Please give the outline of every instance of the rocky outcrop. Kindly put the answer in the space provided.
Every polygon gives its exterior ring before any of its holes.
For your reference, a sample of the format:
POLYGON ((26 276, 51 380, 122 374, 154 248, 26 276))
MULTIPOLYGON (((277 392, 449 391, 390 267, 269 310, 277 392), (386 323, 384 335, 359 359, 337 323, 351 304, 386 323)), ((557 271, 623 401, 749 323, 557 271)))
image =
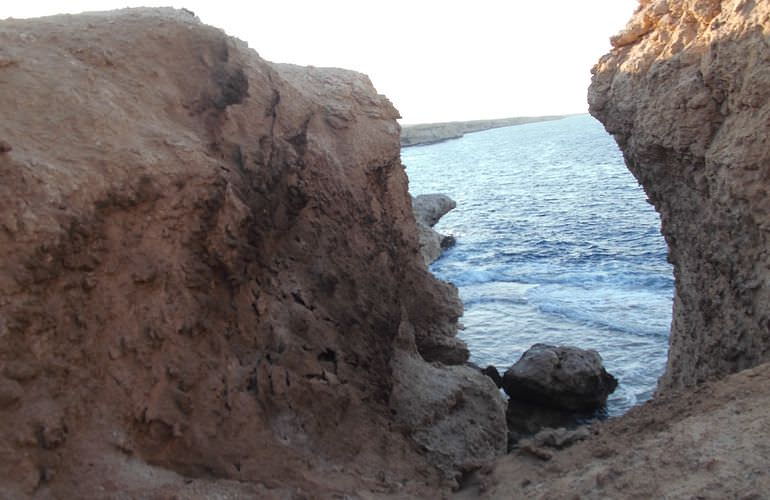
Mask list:
POLYGON ((561 409, 517 399, 509 398, 506 410, 506 423, 508 430, 508 449, 513 450, 519 448, 522 441, 546 429, 561 428, 574 428, 584 422, 596 420, 599 415, 593 411, 582 412, 561 409))
MULTIPOLYGON (((477 469, 495 457, 504 454, 507 448, 507 432, 504 400, 494 383, 486 376, 479 377, 479 371, 466 365, 444 367, 427 364, 418 356, 414 354, 415 349, 401 349, 393 362, 393 374, 397 381, 390 402, 397 420, 411 429, 413 439, 426 450, 433 463, 440 464, 442 470, 450 472, 447 479, 454 480, 467 473, 477 469)), ((414 344, 413 332, 407 327, 400 331, 400 341, 407 345, 414 344)))
POLYGON ((553 116, 525 117, 516 117, 499 119, 449 122, 408 125, 403 125, 401 131, 401 143, 402 147, 430 144, 463 137, 466 134, 490 129, 565 118, 562 114, 553 116))
POLYGON ((770 130, 770 48, 768 41, 770 6, 767 2, 728 0, 644 1, 625 31, 613 39, 614 49, 595 66, 589 96, 590 110, 615 137, 630 168, 661 215, 663 233, 669 246, 669 259, 673 263, 676 285, 668 365, 659 387, 663 391, 688 386, 753 366, 770 359, 770 235, 767 222, 770 215, 770 151, 767 140, 770 130))
POLYGON ((442 194, 426 194, 411 198, 413 211, 417 227, 420 252, 426 265, 429 265, 439 258, 444 250, 454 245, 455 241, 453 237, 443 235, 434 230, 433 226, 447 213, 456 207, 456 202, 446 195, 442 194))
POLYGON ((509 446, 513 447, 521 440, 546 428, 575 427, 582 421, 596 418, 597 412, 605 406, 608 397, 617 387, 618 381, 604 369, 600 355, 595 350, 585 350, 569 346, 554 346, 543 344, 535 344, 522 355, 520 359, 505 372, 501 381, 501 386, 509 397, 506 413, 506 419, 509 432, 509 446))
POLYGON ((456 202, 446 195, 442 194, 426 194, 417 196, 412 198, 412 204, 416 222, 432 227, 447 213, 456 207, 456 202))
POLYGON ((604 369, 601 357, 596 351, 567 346, 555 346, 544 344, 535 344, 522 355, 520 359, 503 374, 502 387, 511 398, 536 404, 569 411, 590 411, 606 405, 607 397, 617 388, 618 381, 604 369))
POLYGON ((421 259, 404 171, 400 163, 397 112, 363 75, 347 71, 268 64, 244 45, 182 11, 134 9, 116 12, 0 22, 0 351, 0 496, 12 498, 171 497, 285 498, 357 495, 433 496, 469 465, 499 453, 500 407, 488 378, 443 364, 464 362, 468 352, 455 336, 461 307, 455 288, 432 278, 421 259), (421 377, 418 383, 398 372, 406 365, 421 377), (472 434, 438 432, 474 427, 472 434), (456 404, 468 390, 467 407, 456 404), (484 419, 469 409, 482 406, 484 419))

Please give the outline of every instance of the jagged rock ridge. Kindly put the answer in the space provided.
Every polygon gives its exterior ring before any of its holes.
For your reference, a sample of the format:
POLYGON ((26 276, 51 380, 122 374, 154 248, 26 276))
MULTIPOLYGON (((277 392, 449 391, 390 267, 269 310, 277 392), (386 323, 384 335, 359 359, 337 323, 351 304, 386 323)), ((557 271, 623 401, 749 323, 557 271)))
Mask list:
POLYGON ((468 352, 454 334, 461 307, 455 288, 432 278, 421 261, 405 174, 399 158, 398 113, 363 75, 347 71, 268 64, 244 45, 182 11, 135 9, 125 11, 0 22, 0 323, 0 497, 51 497, 156 496, 257 498, 341 495, 356 492, 425 496, 452 484, 454 474, 505 449, 504 417, 496 387, 481 374, 441 364, 465 361, 468 352), (457 389, 472 387, 475 399, 488 407, 475 442, 459 434, 435 437, 431 422, 453 429, 469 425, 467 409, 455 409, 457 389), (432 371, 417 383, 395 369, 408 362, 414 371, 432 371), (420 399, 401 395, 441 387, 443 393, 420 399), (429 412, 433 421, 413 421, 429 412))

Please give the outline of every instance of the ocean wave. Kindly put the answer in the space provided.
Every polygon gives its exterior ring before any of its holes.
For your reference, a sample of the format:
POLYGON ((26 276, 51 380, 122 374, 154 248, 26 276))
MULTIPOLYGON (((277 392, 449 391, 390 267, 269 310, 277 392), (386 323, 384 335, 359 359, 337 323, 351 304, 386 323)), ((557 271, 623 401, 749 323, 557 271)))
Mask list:
POLYGON ((567 287, 559 285, 544 285, 531 289, 527 295, 527 300, 541 312, 598 328, 638 335, 667 338, 670 327, 671 300, 646 290, 620 290, 613 288, 597 288, 567 287))

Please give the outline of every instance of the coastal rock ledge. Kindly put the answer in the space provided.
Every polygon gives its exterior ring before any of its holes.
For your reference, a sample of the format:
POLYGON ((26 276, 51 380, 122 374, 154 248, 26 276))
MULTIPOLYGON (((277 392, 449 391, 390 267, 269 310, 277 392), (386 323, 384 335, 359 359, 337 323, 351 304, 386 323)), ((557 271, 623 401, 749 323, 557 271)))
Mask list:
POLYGON ((398 113, 364 75, 344 70, 309 68, 267 63, 241 42, 202 24, 188 12, 165 9, 130 9, 122 11, 0 22, 0 498, 321 498, 368 497, 433 498, 445 494, 461 475, 505 451, 505 414, 498 390, 486 376, 462 366, 469 354, 455 335, 462 308, 455 288, 432 277, 422 261, 400 151, 398 113))
POLYGON ((627 29, 613 39, 614 49, 596 64, 589 93, 590 113, 600 120, 617 141, 631 170, 660 214, 676 282, 668 364, 659 386, 660 391, 689 386, 770 361, 770 164, 770 3, 744 0, 643 1, 627 29))

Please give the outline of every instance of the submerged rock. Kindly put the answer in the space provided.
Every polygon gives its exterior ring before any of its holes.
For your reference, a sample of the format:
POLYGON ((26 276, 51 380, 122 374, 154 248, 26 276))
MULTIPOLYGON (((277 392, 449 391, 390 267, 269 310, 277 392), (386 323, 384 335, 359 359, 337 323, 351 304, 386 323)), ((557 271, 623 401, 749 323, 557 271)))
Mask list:
POLYGON ((574 411, 590 411, 605 406, 608 395, 617 388, 617 380, 604 369, 601 357, 596 351, 567 346, 555 346, 544 344, 535 344, 512 366, 504 373, 502 387, 512 400, 519 400, 559 410, 574 411))
POLYGON ((441 241, 440 246, 442 250, 446 250, 456 245, 456 238, 452 235, 447 235, 443 237, 441 241))

